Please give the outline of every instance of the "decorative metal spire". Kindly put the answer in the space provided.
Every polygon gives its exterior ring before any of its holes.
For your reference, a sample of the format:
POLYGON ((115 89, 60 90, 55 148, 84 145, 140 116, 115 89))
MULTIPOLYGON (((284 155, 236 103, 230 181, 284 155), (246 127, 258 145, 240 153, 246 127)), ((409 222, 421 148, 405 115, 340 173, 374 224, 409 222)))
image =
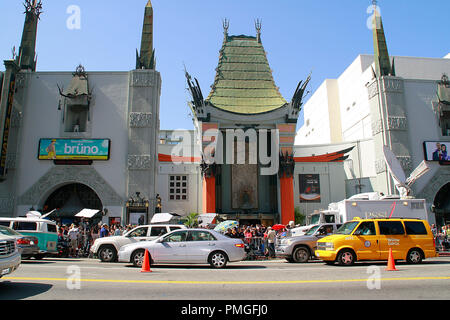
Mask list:
POLYGON ((257 34, 257 40, 260 44, 261 40, 261 34, 262 24, 262 20, 258 19, 256 19, 255 22, 255 27, 257 34))
POLYGON ((224 34, 225 40, 228 35, 229 24, 229 20, 225 18, 222 21, 224 32, 224 34))

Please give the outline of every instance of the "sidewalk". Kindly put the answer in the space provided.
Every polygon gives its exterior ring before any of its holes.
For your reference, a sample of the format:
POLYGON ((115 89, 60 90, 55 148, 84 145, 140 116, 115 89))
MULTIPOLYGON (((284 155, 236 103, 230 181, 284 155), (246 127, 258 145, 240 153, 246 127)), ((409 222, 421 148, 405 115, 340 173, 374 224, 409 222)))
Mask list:
POLYGON ((445 256, 450 256, 450 251, 448 250, 444 251, 439 251, 439 255, 440 257, 445 256))

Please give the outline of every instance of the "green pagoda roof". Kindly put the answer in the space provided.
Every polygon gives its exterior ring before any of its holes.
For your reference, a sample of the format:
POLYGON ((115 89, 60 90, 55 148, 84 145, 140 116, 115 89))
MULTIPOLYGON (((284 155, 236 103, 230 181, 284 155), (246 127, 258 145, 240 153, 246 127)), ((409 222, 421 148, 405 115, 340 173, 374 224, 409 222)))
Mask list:
POLYGON ((236 36, 231 36, 225 35, 223 46, 220 51, 219 62, 215 79, 212 89, 206 100, 206 102, 217 108, 231 112, 243 114, 255 114, 269 112, 288 104, 276 87, 264 48, 258 38, 244 35, 236 36))

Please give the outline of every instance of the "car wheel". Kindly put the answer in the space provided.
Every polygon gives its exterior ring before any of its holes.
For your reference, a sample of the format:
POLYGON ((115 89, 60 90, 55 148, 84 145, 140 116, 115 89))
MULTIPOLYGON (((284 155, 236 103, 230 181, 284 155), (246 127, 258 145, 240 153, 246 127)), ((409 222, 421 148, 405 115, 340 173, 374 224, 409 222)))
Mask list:
POLYGON ((295 248, 293 253, 292 258, 295 263, 304 263, 308 262, 309 258, 310 258, 310 254, 308 249, 304 247, 299 247, 295 248))
POLYGON ((214 268, 219 269, 219 268, 223 268, 226 266, 228 258, 227 258, 226 254, 220 251, 214 251, 210 256, 208 260, 209 260, 209 264, 214 268))
POLYGON ((347 266, 353 265, 355 263, 356 257, 353 251, 351 250, 345 249, 347 250, 342 250, 338 255, 338 256, 337 260, 340 265, 347 266))
POLYGON ((117 258, 117 254, 116 250, 113 246, 109 245, 105 246, 102 246, 99 251, 98 254, 99 257, 102 262, 112 262, 116 260, 117 258))
POLYGON ((134 251, 131 256, 131 261, 135 267, 142 267, 145 254, 145 250, 141 249, 137 249, 139 250, 134 251))
POLYGON ((407 262, 410 264, 420 264, 422 261, 423 257, 422 252, 418 249, 412 249, 408 252, 407 257, 407 262))
POLYGON ((294 263, 294 259, 293 261, 292 257, 287 257, 285 258, 287 262, 292 263, 294 263))

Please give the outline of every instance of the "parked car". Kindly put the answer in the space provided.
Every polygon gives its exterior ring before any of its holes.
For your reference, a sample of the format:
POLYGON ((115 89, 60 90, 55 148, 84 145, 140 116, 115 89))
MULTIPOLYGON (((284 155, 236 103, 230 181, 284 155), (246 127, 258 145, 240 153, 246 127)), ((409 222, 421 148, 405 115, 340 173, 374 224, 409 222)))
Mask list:
POLYGON ((347 266, 353 264, 357 261, 368 260, 388 260, 390 248, 392 250, 393 260, 406 260, 408 263, 415 264, 421 263, 423 259, 437 256, 435 245, 435 241, 427 220, 394 218, 388 219, 362 219, 356 218, 352 221, 346 222, 336 233, 336 234, 322 239, 317 242, 316 256, 327 263, 332 265, 336 262, 341 265, 347 266))
POLYGON ((314 257, 314 253, 316 249, 316 244, 318 240, 337 231, 337 229, 343 224, 329 223, 316 225, 307 231, 304 235, 283 238, 276 244, 276 255, 285 258, 288 262, 303 263, 307 262, 314 257))
POLYGON ((90 251, 95 255, 103 262, 113 262, 117 261, 117 254, 122 246, 141 241, 145 241, 157 239, 158 237, 174 230, 184 229, 187 227, 183 225, 163 224, 156 224, 154 225, 145 225, 139 226, 129 231, 121 236, 117 236, 105 237, 96 239, 91 248, 90 251))
POLYGON ((5 235, 10 236, 16 239, 16 244, 21 254, 22 259, 29 259, 29 258, 39 254, 38 238, 33 236, 25 236, 15 231, 10 228, 6 227, 0 225, 0 233, 5 235))
POLYGON ((228 262, 236 262, 245 259, 246 255, 242 239, 234 239, 223 235, 213 230, 203 229, 188 229, 182 230, 174 231, 153 241, 140 242, 123 246, 118 253, 119 258, 119 262, 129 262, 138 267, 142 266, 145 250, 148 249, 151 264, 209 264, 214 268, 224 268, 228 262))
POLYGON ((5 235, 0 232, 0 278, 15 271, 19 266, 21 262, 21 255, 16 245, 16 239, 10 236, 5 235))
POLYGON ((18 232, 23 235, 28 236, 33 236, 38 238, 38 242, 39 250, 38 254, 33 255, 37 259, 41 259, 46 256, 51 255, 57 252, 57 239, 58 239, 56 222, 50 220, 35 218, 30 218, 0 218, 0 225, 8 227, 18 232))

